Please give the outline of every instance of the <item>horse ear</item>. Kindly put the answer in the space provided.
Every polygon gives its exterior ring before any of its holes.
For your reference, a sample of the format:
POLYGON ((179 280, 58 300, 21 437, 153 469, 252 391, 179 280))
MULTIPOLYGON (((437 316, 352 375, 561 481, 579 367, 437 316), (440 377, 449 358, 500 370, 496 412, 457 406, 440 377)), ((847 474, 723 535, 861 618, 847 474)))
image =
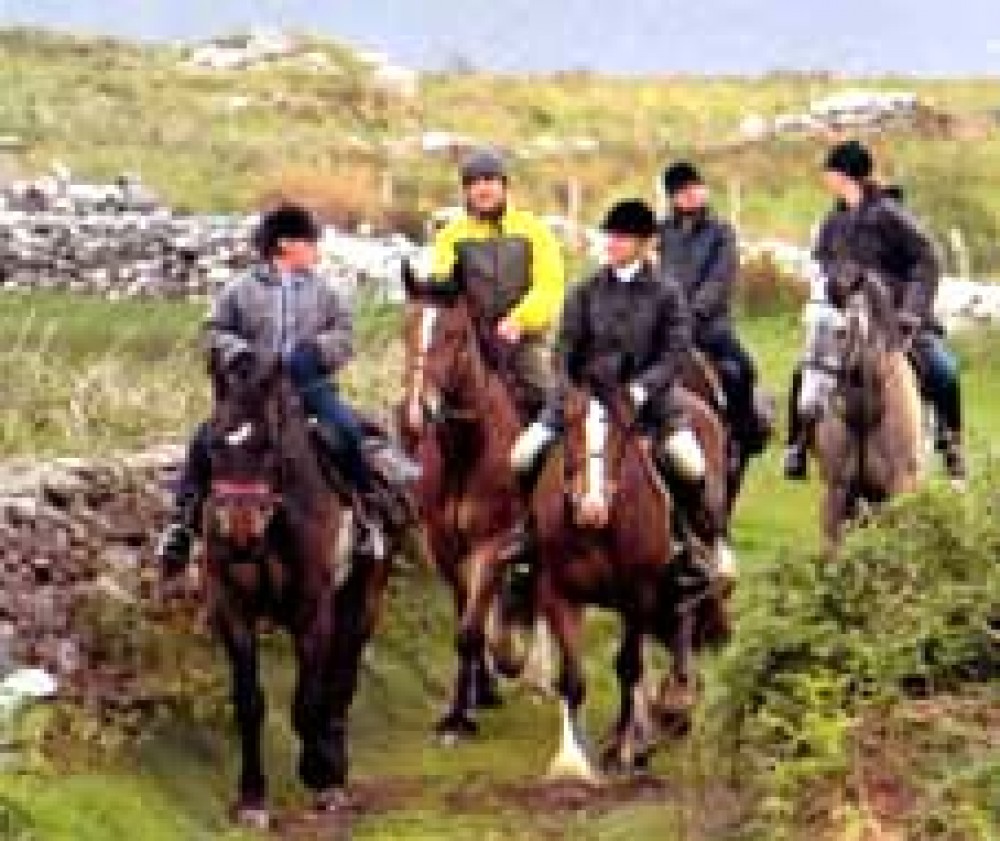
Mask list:
POLYGON ((401 265, 401 276, 403 287, 407 297, 412 300, 418 300, 422 295, 423 290, 411 262, 409 258, 403 258, 401 265))

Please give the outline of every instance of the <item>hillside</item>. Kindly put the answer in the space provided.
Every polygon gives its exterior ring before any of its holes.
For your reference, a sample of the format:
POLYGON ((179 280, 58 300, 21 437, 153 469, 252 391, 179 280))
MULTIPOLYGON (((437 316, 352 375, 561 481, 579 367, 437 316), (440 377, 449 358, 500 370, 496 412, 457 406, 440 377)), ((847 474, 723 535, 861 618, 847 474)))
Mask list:
POLYGON ((455 201, 455 181, 448 139, 489 140, 516 154, 514 168, 519 200, 543 211, 563 212, 570 178, 580 187, 583 217, 592 221, 613 195, 629 192, 651 194, 655 175, 672 155, 693 154, 703 161, 720 205, 737 213, 740 224, 752 235, 804 239, 826 202, 816 174, 824 143, 794 134, 757 142, 740 141, 740 125, 749 115, 768 119, 805 110, 814 99, 850 87, 914 91, 934 112, 948 116, 947 127, 902 128, 872 137, 887 177, 901 182, 944 241, 953 227, 962 229, 979 273, 1000 271, 996 242, 1000 233, 1000 131, 994 114, 1000 103, 995 80, 842 79, 826 75, 776 75, 753 79, 678 77, 628 79, 569 73, 551 76, 514 77, 472 72, 422 75, 416 88, 384 75, 348 46, 302 37, 295 55, 243 69, 216 70, 189 66, 190 50, 172 46, 146 46, 21 30, 0 32, 0 81, 6 93, 0 108, 0 133, 21 140, 5 169, 37 174, 58 158, 85 177, 106 178, 125 170, 136 171, 175 204, 201 210, 243 209, 278 191, 306 191, 346 218, 416 228, 428 210, 455 201), (426 154, 422 148, 436 138, 446 151, 426 154))

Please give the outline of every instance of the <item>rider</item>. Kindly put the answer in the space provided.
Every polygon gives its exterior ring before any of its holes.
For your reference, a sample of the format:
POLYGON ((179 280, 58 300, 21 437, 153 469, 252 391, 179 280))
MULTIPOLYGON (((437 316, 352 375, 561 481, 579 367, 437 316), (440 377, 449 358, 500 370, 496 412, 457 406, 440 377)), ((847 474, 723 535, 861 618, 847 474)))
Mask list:
POLYGON ((512 207, 508 193, 508 174, 504 160, 497 151, 486 148, 474 152, 462 163, 461 176, 465 206, 464 213, 440 230, 434 242, 431 275, 436 280, 458 279, 467 295, 486 351, 499 342, 511 349, 510 364, 515 389, 522 393, 522 409, 530 420, 544 405, 552 383, 549 335, 561 312, 565 288, 565 271, 560 247, 549 227, 532 213, 512 207))
POLYGON ((663 184, 670 203, 670 212, 660 227, 660 256, 663 273, 677 283, 685 294, 692 317, 694 344, 712 363, 719 376, 726 398, 728 420, 734 435, 747 455, 760 453, 766 441, 766 425, 758 416, 754 401, 756 370, 752 359, 735 334, 731 320, 731 299, 739 274, 739 254, 736 234, 731 225, 716 215, 709 206, 709 191, 696 168, 688 161, 677 161, 664 170, 663 184))
MULTIPOLYGON (((825 184, 839 201, 820 226, 813 255, 826 277, 836 276, 837 267, 846 261, 877 274, 888 284, 901 327, 912 333, 911 353, 922 389, 935 408, 938 421, 937 448, 943 453, 946 471, 951 478, 961 481, 966 473, 962 442, 960 387, 957 362, 944 341, 933 315, 933 305, 940 277, 940 261, 934 245, 926 231, 901 204, 899 190, 881 187, 872 179, 873 159, 868 149, 855 139, 837 144, 829 153, 825 165, 825 184)), ((802 377, 794 376, 790 401, 789 444, 785 460, 785 475, 794 480, 807 475, 807 420, 800 417, 798 387, 802 377)))
POLYGON ((538 475, 546 451, 559 434, 563 396, 571 385, 607 390, 619 386, 629 395, 644 427, 661 440, 656 461, 665 473, 692 530, 713 549, 714 573, 728 578, 734 574, 733 556, 723 540, 721 527, 707 506, 705 454, 673 396, 681 365, 692 344, 690 318, 682 292, 674 282, 661 276, 648 257, 656 231, 656 217, 646 201, 626 200, 613 205, 601 226, 608 235, 607 262, 590 279, 574 288, 567 300, 557 341, 558 385, 542 417, 521 434, 512 454, 513 467, 522 475, 538 475))
MULTIPOLYGON (((253 371, 259 361, 281 360, 305 407, 330 433, 328 438, 336 441, 336 458, 348 482, 377 510, 371 472, 363 451, 364 432, 354 411, 328 378, 341 370, 353 354, 351 315, 333 289, 316 271, 321 230, 313 216, 301 206, 286 203, 262 215, 252 241, 261 261, 223 289, 214 303, 206 327, 208 347, 218 362, 230 371, 253 371)), ((202 423, 191 441, 171 516, 156 552, 168 580, 181 573, 187 564, 210 482, 209 427, 202 423)), ((394 479, 403 482, 415 479, 416 468, 400 454, 392 452, 386 459, 394 479)), ((385 544, 380 524, 363 517, 366 533, 360 551, 376 552, 385 544)))

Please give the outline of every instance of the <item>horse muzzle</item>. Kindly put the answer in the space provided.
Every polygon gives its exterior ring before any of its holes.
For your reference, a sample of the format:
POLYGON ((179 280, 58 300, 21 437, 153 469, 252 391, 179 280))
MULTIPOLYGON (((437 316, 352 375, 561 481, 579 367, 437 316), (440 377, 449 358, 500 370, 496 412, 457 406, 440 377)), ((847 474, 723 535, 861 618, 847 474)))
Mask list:
POLYGON ((218 535, 238 549, 245 550, 263 538, 281 501, 281 497, 265 482, 252 481, 246 482, 227 480, 212 481, 209 500, 213 525, 218 535))

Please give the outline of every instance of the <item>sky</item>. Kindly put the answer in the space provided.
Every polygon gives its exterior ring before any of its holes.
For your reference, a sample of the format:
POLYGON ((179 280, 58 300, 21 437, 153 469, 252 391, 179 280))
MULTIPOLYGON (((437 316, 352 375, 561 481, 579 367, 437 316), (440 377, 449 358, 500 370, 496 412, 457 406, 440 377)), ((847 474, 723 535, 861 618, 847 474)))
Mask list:
POLYGON ((834 70, 853 75, 893 72, 927 75, 991 74, 1000 77, 1000 0, 952 0, 930 4, 924 0, 709 0, 415 0, 332 0, 79 0, 0 0, 0 26, 23 24, 157 41, 196 40, 255 26, 310 31, 385 51, 399 62, 423 69, 448 68, 460 59, 476 67, 511 72, 542 72, 585 69, 609 73, 761 73, 773 70, 834 70))

